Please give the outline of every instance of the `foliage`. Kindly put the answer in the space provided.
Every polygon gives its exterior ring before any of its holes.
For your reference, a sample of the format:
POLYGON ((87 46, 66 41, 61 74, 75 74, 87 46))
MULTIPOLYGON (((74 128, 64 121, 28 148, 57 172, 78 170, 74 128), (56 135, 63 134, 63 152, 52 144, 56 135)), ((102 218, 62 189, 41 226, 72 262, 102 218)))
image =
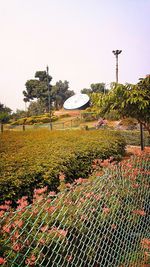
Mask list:
MULTIPOLYGON (((12 122, 11 125, 21 125, 25 124, 26 125, 31 125, 41 123, 48 123, 50 122, 50 118, 48 114, 43 114, 45 115, 34 116, 22 118, 12 122)), ((51 118, 52 122, 57 121, 58 119, 58 117, 53 115, 51 118)))
MULTIPOLYGON (((114 84, 114 86, 106 96, 103 100, 103 105, 99 105, 101 106, 101 112, 102 114, 106 114, 110 112, 112 110, 117 110, 119 114, 123 117, 132 117, 138 120, 138 122, 142 123, 146 129, 150 132, 150 76, 149 76, 144 79, 141 79, 140 82, 135 85, 128 84, 124 85, 120 84, 114 84)), ((98 101, 101 102, 101 99, 98 101)))
MULTIPOLYGON (((75 180, 73 184, 66 184, 66 190, 56 195, 55 192, 49 192, 46 187, 34 190, 34 202, 29 206, 26 195, 17 201, 17 210, 12 212, 10 201, 5 201, 5 204, 0 206, 1 226, 1 248, 0 261, 8 266, 19 266, 23 267, 28 266, 42 266, 81 267, 85 266, 102 267, 106 267, 110 266, 117 267, 125 266, 140 267, 144 264, 148 264, 148 258, 150 249, 149 228, 149 197, 148 190, 149 186, 150 160, 150 156, 142 154, 136 157, 132 157, 129 161, 123 161, 118 165, 109 162, 113 160, 94 160, 93 165, 95 172, 89 180, 80 178, 75 180), (103 167, 103 176, 100 175, 103 167)), ((65 175, 61 173, 59 177, 62 187, 64 183, 65 175)))
POLYGON ((118 111, 114 110, 111 110, 111 111, 106 114, 105 113, 105 117, 107 120, 116 121, 117 121, 121 119, 121 116, 118 111))
POLYGON ((11 120, 15 121, 19 119, 23 118, 27 116, 27 112, 23 110, 17 109, 15 113, 14 111, 11 116, 11 120))
MULTIPOLYGON (((120 131, 121 137, 122 135, 125 139, 127 145, 139 146, 141 145, 140 136, 140 132, 136 130, 133 131, 129 130, 122 130, 120 131)), ((150 146, 150 137, 148 132, 146 131, 144 131, 144 146, 150 146)))
POLYGON ((93 121, 97 120, 98 117, 96 112, 89 112, 86 110, 82 112, 81 115, 82 116, 82 120, 86 122, 93 121))
POLYGON ((10 115, 9 114, 5 112, 1 112, 0 115, 0 123, 4 123, 2 124, 9 122, 10 118, 10 115))
POLYGON ((57 84, 53 86, 52 89, 52 94, 54 101, 54 106, 56 110, 58 110, 62 108, 65 101, 70 97, 74 95, 74 91, 69 90, 69 82, 65 80, 63 83, 61 80, 55 83, 57 84))
POLYGON ((0 103, 0 113, 4 113, 2 112, 6 113, 11 114, 11 110, 12 111, 9 107, 4 106, 4 104, 0 103))
POLYGON ((57 190, 59 183, 59 173, 63 171, 66 176, 66 181, 71 182, 75 179, 81 177, 86 177, 91 172, 92 168, 91 163, 94 158, 99 158, 104 159, 113 156, 119 159, 124 152, 125 146, 124 140, 119 133, 112 133, 108 131, 94 131, 90 132, 86 131, 62 131, 36 130, 37 131, 13 132, 4 132, 1 138, 0 151, 1 155, 0 168, 0 189, 1 201, 9 199, 15 201, 19 196, 28 195, 31 199, 34 187, 48 186, 50 190, 57 190))
POLYGON ((129 117, 130 118, 125 118, 119 121, 118 126, 117 124, 117 129, 128 130, 130 130, 139 129, 139 125, 137 120, 133 118, 129 117))
POLYGON ((0 123, 3 123, 1 124, 6 123, 10 120, 11 110, 11 109, 5 106, 3 105, 5 104, 0 103, 0 123))
POLYGON ((59 116, 60 119, 64 118, 68 118, 72 116, 68 113, 65 113, 60 115, 59 116))
POLYGON ((103 93, 103 94, 108 92, 108 89, 107 91, 105 83, 94 83, 90 85, 90 89, 87 89, 85 88, 81 90, 81 93, 90 94, 91 95, 93 93, 103 93))
POLYGON ((30 102, 28 109, 28 116, 37 116, 45 113, 46 108, 44 102, 39 99, 36 101, 34 101, 30 102))
POLYGON ((34 114, 36 108, 36 116, 40 113, 37 114, 37 107, 38 105, 38 109, 42 111, 39 112, 43 112, 43 109, 47 111, 49 110, 49 93, 50 91, 50 101, 51 107, 53 106, 57 109, 61 108, 62 107, 65 100, 69 97, 73 95, 74 93, 73 91, 69 90, 69 82, 67 81, 61 82, 63 81, 56 82, 56 84, 52 86, 50 83, 52 79, 51 75, 47 75, 46 71, 37 71, 35 74, 35 78, 39 78, 37 79, 32 79, 27 81, 25 85, 27 89, 23 91, 23 95, 25 96, 24 101, 27 102, 32 100, 37 99, 37 105, 36 104, 32 104, 29 109, 30 113, 34 108, 34 114), (49 91, 48 90, 49 87, 49 91))

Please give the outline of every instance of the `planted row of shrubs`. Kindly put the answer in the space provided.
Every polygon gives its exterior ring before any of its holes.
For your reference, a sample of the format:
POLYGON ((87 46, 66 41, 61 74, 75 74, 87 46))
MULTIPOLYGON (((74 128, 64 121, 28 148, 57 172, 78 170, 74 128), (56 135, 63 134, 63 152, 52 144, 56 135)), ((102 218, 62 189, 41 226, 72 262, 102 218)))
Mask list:
POLYGON ((14 201, 25 194, 31 198, 35 188, 44 186, 48 186, 49 190, 57 191, 59 184, 59 175, 62 171, 66 177, 66 182, 71 182, 80 177, 84 178, 88 176, 92 169, 91 162, 96 158, 106 159, 112 156, 115 158, 119 158, 123 155, 125 148, 125 142, 118 132, 100 131, 70 131, 66 132, 43 130, 37 130, 36 132, 32 131, 22 132, 4 132, 1 136, 2 141, 0 147, 1 160, 0 165, 0 193, 2 202, 5 200, 10 199, 14 201))
MULTIPOLYGON (((11 125, 22 125, 26 124, 27 125, 31 125, 40 123, 44 124, 42 123, 48 123, 50 122, 50 118, 48 114, 47 115, 33 116, 29 117, 21 118, 17 120, 12 122, 11 125)), ((54 116, 54 114, 51 119, 52 121, 53 122, 58 120, 58 116, 54 116)))

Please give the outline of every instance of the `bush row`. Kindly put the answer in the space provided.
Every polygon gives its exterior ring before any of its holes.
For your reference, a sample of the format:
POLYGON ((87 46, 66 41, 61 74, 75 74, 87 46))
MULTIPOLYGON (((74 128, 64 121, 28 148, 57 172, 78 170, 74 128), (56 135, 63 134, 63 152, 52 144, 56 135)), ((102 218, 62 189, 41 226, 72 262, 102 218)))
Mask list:
POLYGON ((59 173, 62 172, 66 175, 66 182, 71 182, 76 178, 80 177, 85 178, 90 172, 92 167, 91 166, 93 159, 98 158, 105 159, 111 156, 119 159, 124 152, 125 146, 124 140, 119 133, 114 133, 107 131, 70 131, 66 132, 60 131, 38 130, 35 132, 30 130, 26 132, 4 132, 1 136, 2 141, 0 147, 1 158, 0 167, 0 195, 2 196, 1 200, 11 199, 14 200, 23 195, 27 195, 32 198, 32 193, 35 187, 48 186, 49 189, 56 191, 59 185, 59 173))
MULTIPOLYGON (((50 121, 50 117, 47 115, 42 115, 40 116, 33 116, 29 117, 21 118, 17 120, 12 122, 11 125, 24 125, 22 124, 30 125, 38 123, 49 123, 50 121)), ((58 117, 56 116, 52 116, 52 122, 56 121, 57 119, 58 121, 58 117)))

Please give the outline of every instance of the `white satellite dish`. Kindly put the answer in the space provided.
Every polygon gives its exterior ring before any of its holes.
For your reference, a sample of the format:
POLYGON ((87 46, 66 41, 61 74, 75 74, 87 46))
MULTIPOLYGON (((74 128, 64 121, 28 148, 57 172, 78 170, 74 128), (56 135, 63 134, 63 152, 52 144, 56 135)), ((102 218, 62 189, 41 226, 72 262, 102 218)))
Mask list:
POLYGON ((86 94, 76 94, 72 96, 65 101, 64 106, 63 104, 64 109, 72 110, 77 109, 82 109, 86 108, 89 102, 89 100, 90 100, 88 95, 86 94))

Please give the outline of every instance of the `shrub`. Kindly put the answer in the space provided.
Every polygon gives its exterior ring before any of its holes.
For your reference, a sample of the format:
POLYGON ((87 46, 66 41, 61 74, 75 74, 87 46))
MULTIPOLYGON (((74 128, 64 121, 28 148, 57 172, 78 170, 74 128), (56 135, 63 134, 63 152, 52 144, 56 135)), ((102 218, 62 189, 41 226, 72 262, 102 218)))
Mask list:
MULTIPOLYGON (((32 205, 28 205, 27 197, 25 196, 18 200, 17 210, 13 213, 10 204, 7 200, 5 204, 0 206, 1 221, 1 248, 0 255, 1 263, 6 262, 7 266, 59 266, 63 267, 70 266, 92 266, 97 267, 120 266, 142 266, 148 262, 149 251, 150 247, 149 230, 149 196, 148 192, 149 184, 149 163, 150 159, 147 155, 142 155, 137 157, 133 157, 128 161, 123 161, 119 165, 111 164, 107 161, 96 161, 101 166, 108 166, 104 169, 105 173, 101 178, 96 170, 93 176, 90 180, 80 178, 75 180, 73 184, 66 184, 67 189, 57 195, 53 192, 47 192, 47 187, 34 190, 34 200, 32 205)), ((65 177, 61 174, 61 184, 65 177)))
MULTIPOLYGON (((49 123, 50 121, 50 117, 47 115, 43 115, 39 116, 33 116, 19 119, 11 123, 11 125, 24 125, 22 124, 28 125, 32 125, 36 123, 49 123)), ((53 115, 51 119, 52 121, 53 122, 59 119, 58 118, 58 117, 53 115)))
POLYGON ((86 122, 90 121, 94 121, 98 119, 98 115, 94 112, 90 112, 84 111, 86 112, 82 112, 82 120, 86 122))
POLYGON ((59 115, 60 120, 62 118, 67 118, 72 116, 68 113, 63 114, 59 115))
POLYGON ((15 200, 24 195, 28 195, 31 200, 33 192, 35 187, 48 186, 49 190, 56 191, 59 185, 59 173, 63 171, 66 176, 66 182, 71 182, 80 177, 86 177, 91 172, 92 168, 91 163, 94 158, 106 159, 112 156, 119 159, 124 152, 125 145, 124 139, 117 133, 112 133, 108 131, 70 131, 66 132, 60 131, 39 130, 33 131, 29 131, 22 132, 5 132, 1 137, 2 140, 0 150, 1 155, 0 170, 0 189, 1 201, 8 199, 15 200))

